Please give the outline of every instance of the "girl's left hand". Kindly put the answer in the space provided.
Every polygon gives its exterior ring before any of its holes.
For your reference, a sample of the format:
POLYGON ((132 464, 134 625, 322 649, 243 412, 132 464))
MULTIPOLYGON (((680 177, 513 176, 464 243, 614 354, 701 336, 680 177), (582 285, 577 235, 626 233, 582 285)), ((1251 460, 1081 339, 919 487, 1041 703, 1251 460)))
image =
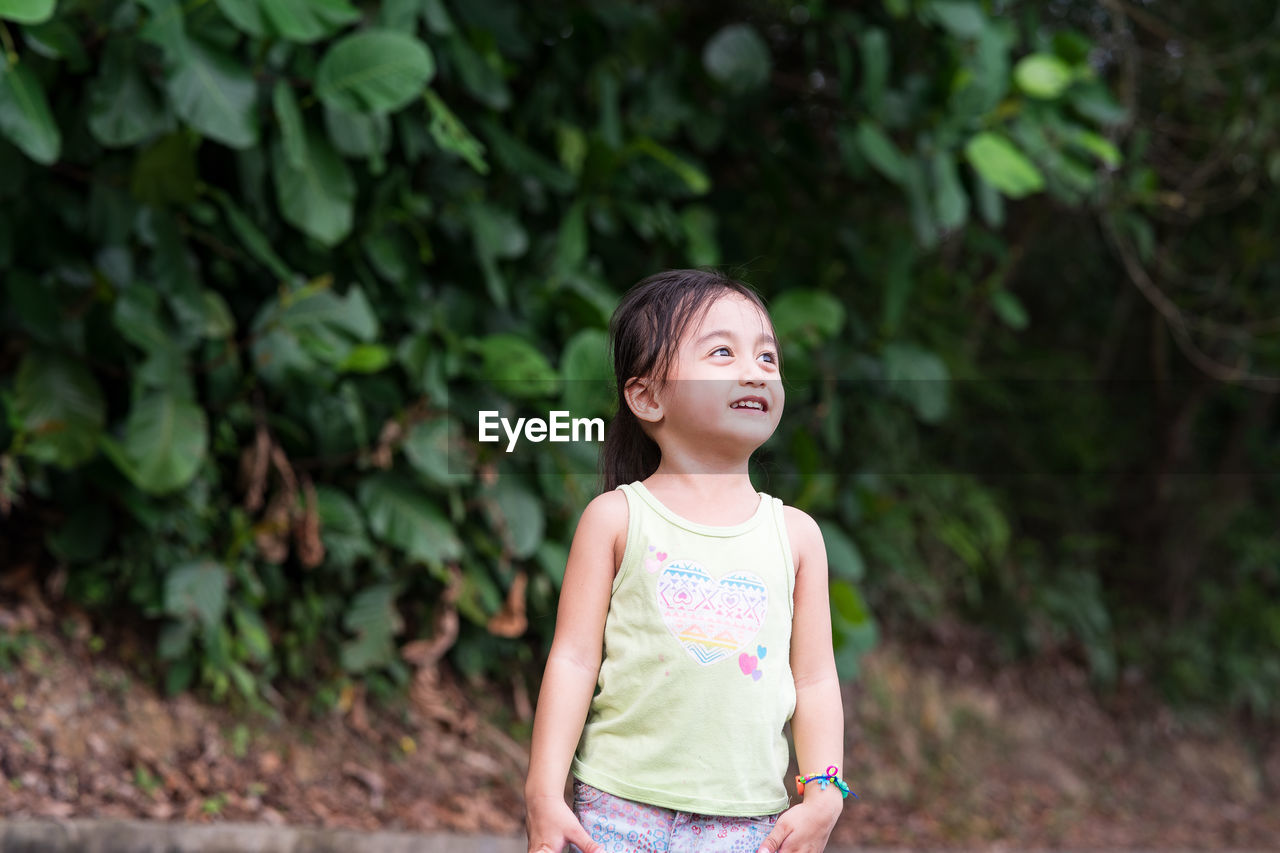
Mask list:
POLYGON ((825 848, 831 832, 842 810, 842 803, 837 792, 834 800, 827 797, 808 799, 790 808, 780 816, 772 831, 761 844, 758 853, 821 853, 825 848))

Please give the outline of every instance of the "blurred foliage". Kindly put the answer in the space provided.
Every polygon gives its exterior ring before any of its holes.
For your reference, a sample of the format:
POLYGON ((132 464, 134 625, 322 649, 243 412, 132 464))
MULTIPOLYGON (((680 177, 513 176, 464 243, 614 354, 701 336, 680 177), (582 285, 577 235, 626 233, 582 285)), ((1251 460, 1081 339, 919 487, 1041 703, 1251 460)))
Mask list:
POLYGON ((1266 369, 1280 366, 1270 317, 1277 315, 1274 183, 1280 180, 1275 9, 1254 1, 1219 9, 1193 4, 910 0, 865 4, 823 2, 519 4, 513 0, 213 0, 0 0, 0 311, 0 510, 67 569, 66 593, 88 607, 152 623, 169 686, 259 697, 279 679, 315 684, 323 696, 353 676, 390 690, 409 678, 396 646, 433 635, 445 608, 462 616, 450 660, 471 675, 510 678, 544 654, 573 523, 594 490, 589 456, 552 448, 515 467, 471 438, 461 413, 492 409, 608 414, 598 386, 606 320, 625 286, 658 268, 718 264, 756 284, 771 301, 790 382, 787 418, 760 461, 761 486, 817 516, 830 552, 837 656, 847 678, 881 631, 923 630, 955 614, 985 625, 1011 653, 1079 653, 1103 684, 1146 674, 1179 696, 1274 714, 1280 701, 1280 588, 1274 480, 1247 476, 1276 462, 1266 369), (1140 377, 1139 393, 1099 395, 1105 380, 1140 377))

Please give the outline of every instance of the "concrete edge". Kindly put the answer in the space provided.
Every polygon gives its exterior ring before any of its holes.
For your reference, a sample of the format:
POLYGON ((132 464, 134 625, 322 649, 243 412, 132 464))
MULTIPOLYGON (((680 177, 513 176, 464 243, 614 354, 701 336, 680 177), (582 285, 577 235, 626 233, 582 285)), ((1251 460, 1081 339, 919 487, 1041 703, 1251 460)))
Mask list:
POLYGON ((0 851, 7 853, 174 853, 363 853, 526 853, 527 846, 523 838, 445 833, 421 834, 389 832, 366 832, 230 823, 197 824, 105 819, 0 819, 0 851))

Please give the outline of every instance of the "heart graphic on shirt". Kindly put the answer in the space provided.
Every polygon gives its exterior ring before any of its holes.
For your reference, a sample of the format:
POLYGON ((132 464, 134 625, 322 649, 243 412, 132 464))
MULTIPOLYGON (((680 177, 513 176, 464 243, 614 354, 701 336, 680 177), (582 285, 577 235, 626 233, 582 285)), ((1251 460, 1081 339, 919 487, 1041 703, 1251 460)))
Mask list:
POLYGON ((656 600, 664 623, 694 661, 703 665, 710 665, 733 655, 752 642, 762 626, 768 603, 768 589, 758 576, 749 572, 735 572, 715 581, 699 563, 675 560, 666 566, 657 579, 656 600))

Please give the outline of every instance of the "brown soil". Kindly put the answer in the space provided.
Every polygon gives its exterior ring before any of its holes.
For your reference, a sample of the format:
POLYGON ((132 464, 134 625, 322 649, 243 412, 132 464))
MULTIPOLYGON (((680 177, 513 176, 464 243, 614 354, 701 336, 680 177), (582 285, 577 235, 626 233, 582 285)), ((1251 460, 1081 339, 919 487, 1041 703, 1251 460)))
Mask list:
MULTIPOLYGON (((445 680, 418 683, 412 696, 383 708, 350 690, 327 716, 285 711, 269 716, 202 704, 189 694, 165 699, 119 662, 120 654, 97 650, 84 616, 51 613, 36 601, 0 598, 0 816, 127 817, 196 821, 232 820, 362 829, 447 830, 518 835, 522 832, 521 785, 527 761, 526 723, 499 725, 494 720, 520 718, 525 701, 495 700, 493 691, 465 690, 445 680)), ((943 642, 905 648, 889 643, 867 658, 860 679, 845 688, 848 752, 843 772, 862 799, 849 799, 832 844, 877 846, 1062 847, 1271 847, 1280 839, 1280 811, 1272 804, 1280 785, 1280 737, 1225 719, 1179 717, 1136 685, 1100 701, 1079 666, 1065 660, 1037 661, 1035 665, 992 665, 979 640, 956 633, 943 642)))

